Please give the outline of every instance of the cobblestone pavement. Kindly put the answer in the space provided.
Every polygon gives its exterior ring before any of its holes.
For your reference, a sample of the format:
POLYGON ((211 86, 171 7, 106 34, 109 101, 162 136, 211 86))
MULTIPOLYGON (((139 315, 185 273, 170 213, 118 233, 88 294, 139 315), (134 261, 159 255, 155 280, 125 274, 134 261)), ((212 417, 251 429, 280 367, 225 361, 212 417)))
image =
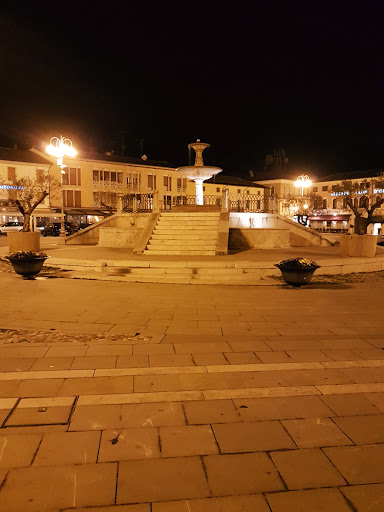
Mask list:
POLYGON ((1 290, 0 303, 0 512, 321 512, 383 512, 384 506, 384 334, 382 307, 384 284, 380 275, 364 282, 324 281, 299 289, 287 287, 155 285, 56 279, 23 280, 12 273, 0 273, 1 290))

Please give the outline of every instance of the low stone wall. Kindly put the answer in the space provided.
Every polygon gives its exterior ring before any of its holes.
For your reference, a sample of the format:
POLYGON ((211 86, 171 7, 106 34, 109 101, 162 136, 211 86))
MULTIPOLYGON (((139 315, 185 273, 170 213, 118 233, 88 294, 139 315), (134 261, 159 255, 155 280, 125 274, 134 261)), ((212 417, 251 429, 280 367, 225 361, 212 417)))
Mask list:
POLYGON ((283 248, 290 247, 290 233, 289 229, 243 229, 231 228, 229 234, 229 247, 232 249, 260 249, 283 248))
POLYGON ((230 212, 230 228, 247 229, 289 230, 290 234, 290 247, 321 246, 332 246, 333 242, 329 240, 323 235, 309 228, 303 226, 285 217, 276 214, 266 213, 234 212, 230 212))
POLYGON ((98 247, 119 248, 134 248, 137 240, 140 238, 143 231, 152 217, 151 213, 137 214, 133 213, 117 215, 113 226, 100 226, 99 231, 98 247))
POLYGON ((101 247, 116 248, 131 248, 135 247, 135 243, 139 240, 148 223, 155 214, 149 213, 141 213, 139 214, 131 213, 125 214, 116 214, 103 220, 97 224, 91 226, 72 235, 65 240, 66 245, 97 245, 101 247))

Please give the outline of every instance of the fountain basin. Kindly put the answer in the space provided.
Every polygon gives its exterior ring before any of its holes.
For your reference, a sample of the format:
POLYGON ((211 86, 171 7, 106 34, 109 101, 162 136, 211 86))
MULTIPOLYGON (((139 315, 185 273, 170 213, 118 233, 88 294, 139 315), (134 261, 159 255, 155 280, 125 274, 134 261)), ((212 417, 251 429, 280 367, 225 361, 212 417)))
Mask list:
POLYGON ((177 168, 177 171, 184 177, 186 177, 192 180, 200 180, 204 181, 221 172, 222 172, 222 169, 217 167, 203 166, 185 166, 177 168))

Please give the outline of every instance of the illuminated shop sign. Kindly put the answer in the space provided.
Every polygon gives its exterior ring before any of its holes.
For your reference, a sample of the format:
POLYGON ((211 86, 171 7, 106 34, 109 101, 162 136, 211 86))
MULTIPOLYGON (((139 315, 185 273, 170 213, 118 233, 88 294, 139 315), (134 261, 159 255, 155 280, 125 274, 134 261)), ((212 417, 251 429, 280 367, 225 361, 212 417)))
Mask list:
MULTIPOLYGON (((351 194, 348 192, 350 191, 344 191, 342 192, 331 192, 331 196, 342 196, 351 194)), ((367 194, 367 190, 357 190, 355 193, 358 195, 362 195, 367 194)))
POLYGON ((381 189, 374 189, 374 193, 376 194, 380 194, 384 193, 384 189, 380 188, 381 189))
POLYGON ((2 185, 0 185, 0 189, 15 190, 19 189, 23 190, 23 187, 21 186, 2 185))

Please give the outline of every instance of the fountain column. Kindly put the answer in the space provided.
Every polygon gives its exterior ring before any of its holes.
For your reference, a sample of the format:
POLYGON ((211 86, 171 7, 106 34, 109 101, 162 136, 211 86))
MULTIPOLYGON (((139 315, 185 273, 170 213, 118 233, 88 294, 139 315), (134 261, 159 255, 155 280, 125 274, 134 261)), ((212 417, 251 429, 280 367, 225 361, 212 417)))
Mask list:
POLYGON ((200 206, 204 205, 203 186, 204 181, 221 172, 222 172, 222 169, 217 167, 204 166, 202 154, 205 149, 211 145, 204 143, 202 144, 199 139, 195 143, 189 144, 188 148, 193 148, 196 154, 194 166, 188 166, 177 168, 177 170, 181 175, 194 181, 196 189, 195 190, 195 204, 200 206))
POLYGON ((202 205, 204 204, 203 187, 203 181, 205 180, 194 178, 195 184, 196 204, 197 205, 202 205))

